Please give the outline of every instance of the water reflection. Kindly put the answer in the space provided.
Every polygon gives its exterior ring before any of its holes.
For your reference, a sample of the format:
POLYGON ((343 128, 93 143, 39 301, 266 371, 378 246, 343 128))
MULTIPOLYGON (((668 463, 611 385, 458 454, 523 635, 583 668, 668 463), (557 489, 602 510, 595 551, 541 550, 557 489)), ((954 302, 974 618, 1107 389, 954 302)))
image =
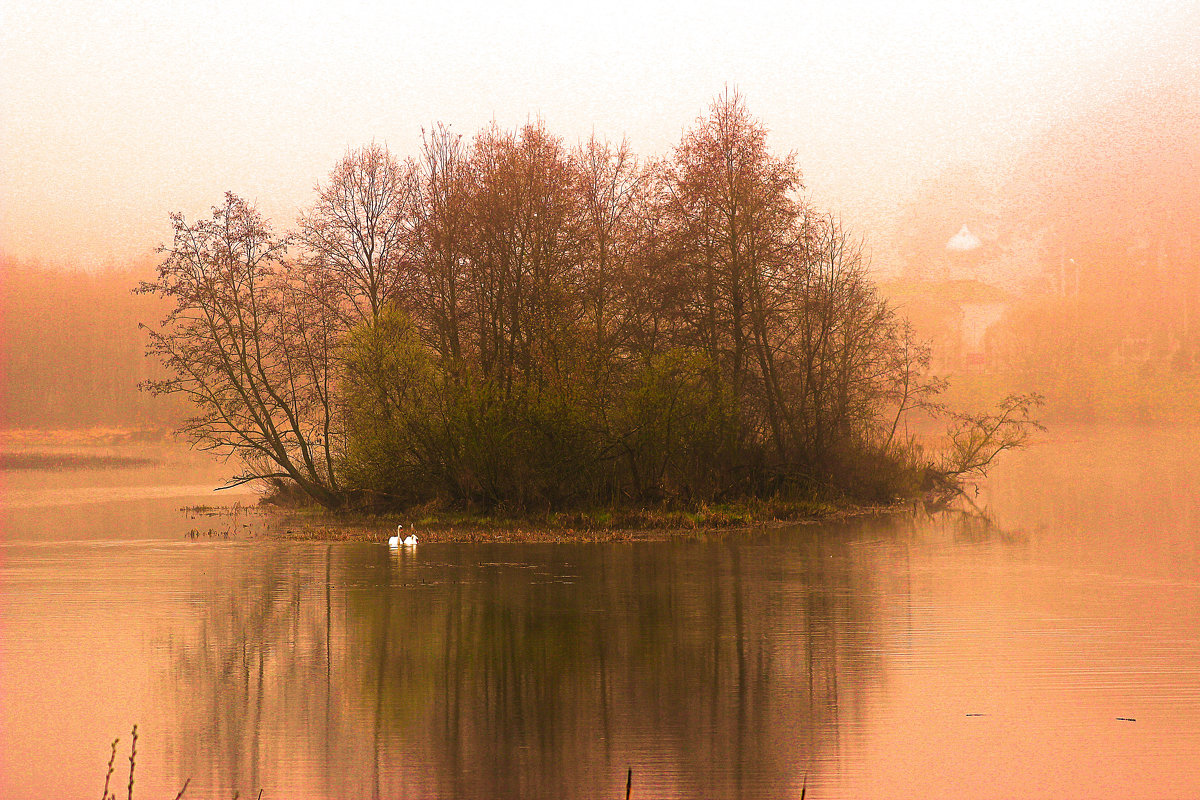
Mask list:
POLYGON ((190 776, 189 798, 265 797, 621 797, 627 766, 634 769, 634 797, 797 797, 806 780, 809 798, 986 797, 1039 796, 1183 797, 1200 795, 1200 506, 1200 456, 1173 432, 1115 431, 1038 446, 1003 463, 971 507, 672 543, 536 546, 431 545, 393 553, 383 546, 184 537, 199 521, 179 514, 180 499, 126 500, 47 506, 8 504, 15 491, 155 486, 142 466, 118 474, 70 472, 45 487, 31 470, 6 472, 0 569, 0 793, 6 799, 85 796, 101 784, 111 739, 139 723, 137 797, 172 797, 190 776))
POLYGON ((644 796, 777 797, 791 792, 837 753, 839 716, 854 713, 864 685, 880 681, 876 620, 880 596, 868 568, 826 537, 792 530, 737 544, 734 540, 621 546, 474 547, 424 546, 414 556, 374 546, 327 545, 298 554, 253 552, 257 565, 205 574, 195 587, 197 620, 189 636, 172 642, 169 681, 180 716, 181 758, 178 771, 200 785, 284 795, 559 797, 618 796, 629 765, 644 796))
POLYGON ((977 544, 1000 543, 1015 547, 1029 543, 1029 535, 1025 530, 1001 524, 995 511, 989 506, 980 505, 972 496, 964 494, 930 506, 915 505, 911 515, 898 516, 894 521, 897 527, 920 539, 927 539, 933 536, 960 544, 977 544))
POLYGON ((175 539, 199 523, 178 513, 181 507, 194 505, 253 504, 258 500, 251 487, 243 486, 219 492, 215 490, 227 481, 233 467, 216 461, 208 454, 190 451, 179 444, 155 442, 87 447, 16 447, 0 442, 0 543, 24 542, 109 541, 116 539, 175 539))

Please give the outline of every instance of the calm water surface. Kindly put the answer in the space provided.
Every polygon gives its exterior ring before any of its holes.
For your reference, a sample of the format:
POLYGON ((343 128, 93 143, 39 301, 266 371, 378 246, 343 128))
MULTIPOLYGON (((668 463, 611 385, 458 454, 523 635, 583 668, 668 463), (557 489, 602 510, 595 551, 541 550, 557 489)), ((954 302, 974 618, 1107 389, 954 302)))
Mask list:
MULTIPOLYGON (((821 798, 1200 797, 1200 463, 1194 430, 1105 429, 1058 432, 1003 464, 976 500, 980 511, 912 515, 664 543, 526 546, 422 545, 408 554, 377 545, 190 539, 183 534, 210 523, 180 514, 179 507, 212 501, 213 467, 164 452, 162 465, 104 470, 6 470, 0 550, 0 797, 94 797, 102 787, 112 739, 139 725, 135 798, 169 798, 190 778, 186 797, 374 797, 623 798, 627 768, 632 768, 634 798, 785 798, 821 798)), ((123 794, 128 772, 120 764, 113 780, 123 794)))

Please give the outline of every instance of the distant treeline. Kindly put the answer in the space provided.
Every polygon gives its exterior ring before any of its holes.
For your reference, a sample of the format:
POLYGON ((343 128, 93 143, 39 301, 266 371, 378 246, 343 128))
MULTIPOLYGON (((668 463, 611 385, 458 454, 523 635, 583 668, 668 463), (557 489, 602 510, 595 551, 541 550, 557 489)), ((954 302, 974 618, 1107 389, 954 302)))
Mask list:
POLYGON ((488 126, 469 141, 440 126, 426 134, 421 152, 403 161, 376 144, 351 152, 336 166, 292 235, 277 235, 252 206, 230 193, 208 218, 192 222, 173 214, 175 237, 149 291, 176 302, 152 348, 174 375, 157 389, 189 397, 197 412, 185 429, 202 446, 242 456, 246 478, 274 480, 331 507, 362 500, 404 506, 432 502, 526 509, 597 503, 680 501, 818 493, 884 501, 986 466, 994 452, 1019 442, 1028 400, 1013 400, 996 415, 962 421, 950 456, 936 464, 904 435, 904 414, 928 406, 941 385, 922 376, 928 359, 869 281, 858 243, 834 218, 805 202, 797 161, 769 152, 765 129, 737 95, 726 94, 693 126, 667 159, 640 162, 626 145, 591 139, 571 149, 537 121, 512 132, 488 126))
POLYGON ((0 262, 0 426, 11 428, 72 428, 107 427, 164 429, 178 425, 184 414, 184 404, 173 399, 157 398, 138 390, 139 382, 165 375, 162 366, 145 356, 146 334, 138 329, 139 322, 151 322, 162 316, 168 306, 158 298, 134 295, 131 289, 154 272, 152 266, 98 271, 63 270, 5 259, 0 262))
MULTIPOLYGON (((1077 418, 1101 417, 1127 403, 1112 404, 1103 395, 1134 395, 1171 375, 1183 382, 1200 364, 1200 90, 1195 85, 1139 94, 1091 111, 1045 134, 1016 168, 1009 195, 1020 193, 1021 203, 1013 202, 1012 226, 1036 242, 1035 255, 1045 281, 1040 292, 1019 300, 998 328, 993 343, 998 364, 1036 379, 1052 377, 1056 409, 1077 418)), ((1149 417, 1171 415, 1171 391, 1135 404, 1149 417)), ((1193 413, 1200 408, 1194 397, 1190 405, 1193 413)))
POLYGON ((970 383, 991 393, 1035 385, 1047 395, 1049 417, 1079 421, 1196 420, 1200 415, 1195 387, 1200 380, 1200 84, 1167 82, 1081 111, 1037 134, 1002 174, 986 181, 974 168, 954 167, 920 191, 901 216, 895 236, 909 282, 903 287, 905 312, 924 337, 935 339, 935 361, 948 370, 963 369, 963 309, 1004 306, 1004 316, 986 332, 976 366, 997 378, 970 377, 970 383), (1009 294, 965 281, 938 281, 939 277, 1004 279, 1026 278, 1018 293, 1009 294), (967 222, 983 244, 967 253, 948 250, 947 241, 967 222))

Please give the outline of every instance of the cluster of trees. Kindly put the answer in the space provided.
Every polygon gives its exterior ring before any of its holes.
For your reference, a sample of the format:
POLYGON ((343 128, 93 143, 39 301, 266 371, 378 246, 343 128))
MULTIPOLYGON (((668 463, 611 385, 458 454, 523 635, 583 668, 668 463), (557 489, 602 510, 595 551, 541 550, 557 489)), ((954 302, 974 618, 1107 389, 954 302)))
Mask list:
POLYGON ((337 165, 292 234, 277 235, 250 204, 230 193, 208 219, 190 222, 174 214, 175 235, 156 278, 142 289, 175 299, 175 306, 150 343, 173 377, 150 384, 155 391, 186 394, 199 410, 184 428, 200 446, 239 455, 247 467, 242 479, 274 480, 330 507, 365 499, 407 507, 432 500, 520 509, 594 503, 700 500, 791 492, 833 491, 875 501, 915 489, 929 473, 899 426, 905 411, 930 403, 940 385, 921 377, 928 357, 869 282, 859 246, 834 219, 805 203, 796 158, 771 153, 764 129, 736 94, 725 93, 685 135, 669 158, 643 163, 626 146, 593 138, 571 149, 536 121, 511 132, 492 125, 468 141, 440 126, 426 133, 419 154, 402 161, 377 144, 351 152, 337 165))

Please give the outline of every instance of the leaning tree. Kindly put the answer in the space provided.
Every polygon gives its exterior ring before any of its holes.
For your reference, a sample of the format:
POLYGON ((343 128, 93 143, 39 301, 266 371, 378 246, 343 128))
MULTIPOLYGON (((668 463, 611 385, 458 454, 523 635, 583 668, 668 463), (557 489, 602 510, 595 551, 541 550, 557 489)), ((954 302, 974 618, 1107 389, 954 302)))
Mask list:
POLYGON ((190 223, 180 214, 171 215, 174 235, 154 280, 142 283, 137 291, 157 294, 174 301, 174 306, 156 329, 149 329, 149 353, 163 361, 171 376, 143 384, 153 393, 185 395, 196 411, 181 430, 198 448, 240 458, 243 469, 230 486, 258 479, 292 484, 324 506, 335 507, 345 499, 334 468, 340 435, 334 398, 337 324, 312 288, 322 284, 304 279, 303 270, 289 270, 283 259, 289 240, 275 236, 256 208, 229 192, 223 205, 213 207, 211 217, 190 223))

